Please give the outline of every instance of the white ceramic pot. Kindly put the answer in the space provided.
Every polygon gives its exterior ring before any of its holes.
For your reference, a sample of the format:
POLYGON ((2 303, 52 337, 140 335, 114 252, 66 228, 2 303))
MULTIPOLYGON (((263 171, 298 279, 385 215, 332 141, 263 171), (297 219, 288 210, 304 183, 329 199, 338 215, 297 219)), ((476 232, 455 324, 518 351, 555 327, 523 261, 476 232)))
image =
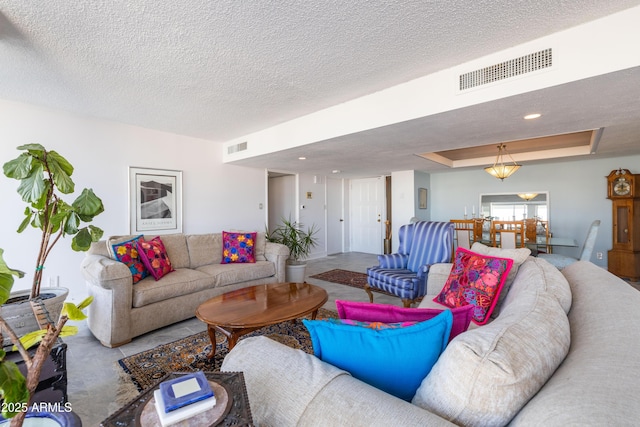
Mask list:
POLYGON ((306 263, 296 264, 291 264, 287 263, 286 266, 285 277, 286 275, 286 281, 290 283, 304 283, 305 279, 306 263))
MULTIPOLYGON (((7 321, 19 338, 29 332, 40 329, 37 322, 28 299, 30 292, 29 290, 19 290, 11 293, 10 299, 24 297, 23 301, 9 303, 2 305, 1 309, 3 318, 7 321)), ((41 297, 43 297, 43 302, 49 314, 51 321, 56 322, 59 316, 69 292, 67 288, 60 287, 58 288, 41 288, 41 297), (46 298, 45 295, 52 295, 46 298)), ((8 335, 3 332, 3 336, 6 344, 10 342, 8 335)))

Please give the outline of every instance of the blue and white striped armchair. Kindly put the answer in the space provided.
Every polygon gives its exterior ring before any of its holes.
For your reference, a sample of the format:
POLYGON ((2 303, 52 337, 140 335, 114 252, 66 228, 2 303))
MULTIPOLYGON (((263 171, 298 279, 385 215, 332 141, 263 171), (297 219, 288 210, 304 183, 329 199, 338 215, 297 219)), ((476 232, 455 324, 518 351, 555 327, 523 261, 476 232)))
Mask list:
POLYGON ((370 288, 379 289, 400 297, 405 307, 409 307, 416 299, 425 295, 427 290, 427 278, 430 267, 436 263, 450 262, 453 248, 454 224, 450 222, 419 221, 414 223, 401 226, 399 230, 399 247, 397 253, 378 256, 379 265, 367 269, 367 282, 365 290, 369 296, 369 300, 373 303, 373 295, 370 288))

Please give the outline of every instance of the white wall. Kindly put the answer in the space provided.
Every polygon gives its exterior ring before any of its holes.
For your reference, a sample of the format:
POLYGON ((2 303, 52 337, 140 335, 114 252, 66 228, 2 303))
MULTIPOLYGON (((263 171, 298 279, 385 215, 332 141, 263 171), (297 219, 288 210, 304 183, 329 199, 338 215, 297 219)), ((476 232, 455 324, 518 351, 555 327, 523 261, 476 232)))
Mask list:
POLYGON ((312 249, 309 255, 310 259, 323 257, 327 255, 326 246, 325 220, 326 218, 325 207, 326 193, 325 176, 319 176, 300 174, 298 177, 299 201, 298 211, 299 213, 299 221, 305 230, 314 225, 318 231, 315 235, 318 241, 317 246, 312 249), (311 193, 309 199, 307 193, 311 193))
MULTIPOLYGON (((221 145, 203 140, 111 122, 94 120, 17 103, 0 100, 0 159, 2 164, 18 155, 17 146, 28 143, 39 143, 65 156, 75 168, 73 177, 78 192, 67 199, 72 202, 83 187, 92 188, 103 201, 106 210, 92 222, 104 230, 105 236, 129 233, 128 194, 128 168, 131 166, 183 170, 183 232, 188 233, 218 232, 233 228, 264 230, 265 212, 259 209, 259 203, 265 204, 265 171, 222 164, 221 145)), ((30 288, 40 234, 32 227, 20 234, 16 234, 25 206, 16 191, 18 182, 1 175, 0 180, 0 199, 3 205, 0 211, 0 248, 5 249, 5 259, 11 267, 25 271, 28 275, 15 283, 14 289, 30 288)), ((70 288, 70 299, 77 300, 87 295, 79 267, 84 254, 70 250, 70 238, 56 245, 45 266, 44 285, 49 284, 49 279, 59 277, 60 285, 70 288)))
MULTIPOLYGON (((606 176, 613 170, 621 167, 628 169, 633 173, 640 173, 640 155, 603 159, 594 159, 583 157, 568 161, 542 165, 523 165, 521 169, 509 178, 503 181, 493 178, 480 168, 463 171, 451 171, 431 174, 430 205, 432 220, 445 220, 463 217, 465 205, 470 217, 473 204, 478 209, 480 193, 521 192, 549 191, 549 217, 551 230, 555 236, 570 237, 575 238, 580 246, 583 242, 592 220, 600 219, 601 223, 593 255, 591 261, 603 267, 607 266, 607 252, 612 246, 612 210, 611 201, 607 199, 606 176), (595 252, 603 252, 603 260, 597 260, 595 252)), ((558 248, 556 252, 574 256, 578 256, 579 248, 568 249, 558 248)))

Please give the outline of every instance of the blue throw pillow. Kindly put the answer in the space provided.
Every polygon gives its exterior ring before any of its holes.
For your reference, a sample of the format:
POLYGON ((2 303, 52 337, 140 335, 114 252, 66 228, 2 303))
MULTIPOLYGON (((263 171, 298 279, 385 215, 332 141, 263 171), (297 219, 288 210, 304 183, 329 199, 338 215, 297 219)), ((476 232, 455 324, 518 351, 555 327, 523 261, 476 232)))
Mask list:
POLYGON ((356 378, 388 393, 407 401, 412 399, 421 383, 446 347, 454 318, 450 310, 446 310, 432 319, 399 329, 375 329, 345 324, 338 324, 320 320, 302 320, 310 333, 315 356, 328 363, 347 371, 356 378))

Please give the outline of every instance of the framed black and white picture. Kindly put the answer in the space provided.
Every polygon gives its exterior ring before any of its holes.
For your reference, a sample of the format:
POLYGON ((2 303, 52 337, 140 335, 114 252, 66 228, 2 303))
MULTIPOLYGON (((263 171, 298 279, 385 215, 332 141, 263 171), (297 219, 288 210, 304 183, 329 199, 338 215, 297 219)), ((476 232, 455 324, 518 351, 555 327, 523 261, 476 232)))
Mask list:
POLYGON ((161 234, 182 233, 182 171, 129 167, 130 231, 133 234, 153 232, 161 234))

